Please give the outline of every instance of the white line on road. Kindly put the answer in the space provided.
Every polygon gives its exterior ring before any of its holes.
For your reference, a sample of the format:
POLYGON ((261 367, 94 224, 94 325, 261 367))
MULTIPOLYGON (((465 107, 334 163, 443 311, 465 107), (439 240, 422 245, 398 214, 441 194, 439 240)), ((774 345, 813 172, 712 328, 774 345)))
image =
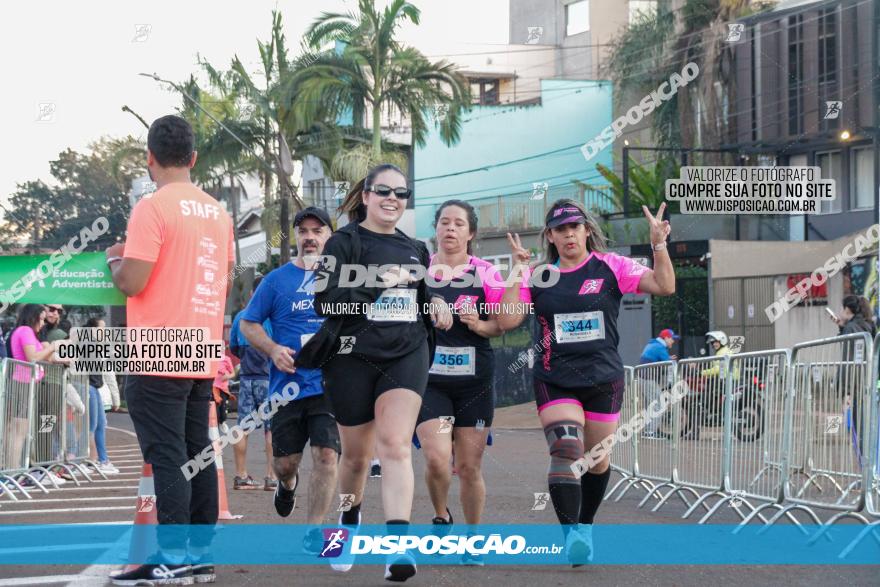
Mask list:
POLYGON ((89 580, 89 578, 78 575, 49 575, 51 576, 33 577, 23 577, 8 579, 0 579, 0 587, 12 587, 36 585, 43 585, 59 583, 79 582, 89 580))
POLYGON ((132 496, 111 496, 89 497, 59 498, 42 499, 38 498, 28 501, 10 502, 3 505, 35 505, 39 503, 64 502, 89 501, 127 500, 137 499, 137 495, 136 494, 132 496))
POLYGON ((61 513, 82 512, 101 511, 124 510, 132 510, 136 508, 134 504, 130 506, 96 507, 92 508, 69 508, 47 509, 28 510, 8 511, 0 511, 0 516, 5 515, 17 515, 37 513, 43 514, 52 513, 61 513))
MULTIPOLYGON (((98 487, 82 486, 61 487, 56 489, 51 489, 51 492, 62 491, 108 491, 117 489, 134 488, 138 488, 138 483, 133 483, 133 479, 127 484, 116 486, 102 486, 98 487)), ((11 501, 1 500, 0 504, 5 503, 16 503, 11 501)))

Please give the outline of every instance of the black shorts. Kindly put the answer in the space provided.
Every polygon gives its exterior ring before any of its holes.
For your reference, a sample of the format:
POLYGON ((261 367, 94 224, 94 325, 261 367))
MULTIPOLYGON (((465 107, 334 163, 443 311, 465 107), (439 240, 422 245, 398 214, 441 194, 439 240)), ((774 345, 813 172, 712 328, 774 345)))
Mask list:
POLYGON ((302 453, 307 442, 314 447, 330 448, 340 453, 341 447, 338 429, 333 412, 326 394, 321 394, 293 401, 281 406, 271 419, 272 445, 274 457, 282 457, 302 453))
POLYGON ((610 382, 576 389, 566 389, 535 379, 533 383, 538 412, 552 405, 568 403, 579 405, 584 412, 586 420, 601 421, 618 421, 620 413, 625 386, 624 378, 610 382))
POLYGON ((400 388, 412 390, 420 396, 424 395, 428 377, 429 363, 428 346, 426 342, 407 355, 394 359, 377 361, 367 359, 355 354, 347 355, 336 355, 322 368, 324 389, 329 396, 338 424, 346 426, 354 426, 368 423, 374 419, 374 408, 377 398, 383 393, 392 389, 400 388))
POLYGON ((492 379, 483 379, 464 382, 435 384, 430 382, 423 398, 422 406, 418 419, 418 424, 444 416, 454 416, 453 427, 491 427, 493 419, 495 402, 494 387, 492 379))

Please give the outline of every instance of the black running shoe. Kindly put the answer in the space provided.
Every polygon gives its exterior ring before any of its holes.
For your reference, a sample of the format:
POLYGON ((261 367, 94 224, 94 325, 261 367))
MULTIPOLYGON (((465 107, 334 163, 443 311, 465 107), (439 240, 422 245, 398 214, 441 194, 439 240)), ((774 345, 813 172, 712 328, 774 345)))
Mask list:
POLYGON ((370 477, 373 478, 381 478, 381 465, 379 464, 374 464, 371 466, 370 473, 370 477))
POLYGON ((407 553, 402 555, 396 555, 393 561, 387 564, 384 577, 386 580, 396 582, 404 582, 416 574, 416 564, 414 558, 407 553))
POLYGON ((441 517, 437 516, 432 519, 432 525, 453 525, 453 518, 447 506, 447 513, 448 519, 441 517))
POLYGON ((296 501, 295 492, 298 485, 298 475, 296 475, 294 481, 294 489, 287 489, 282 482, 278 482, 275 489, 274 500, 274 505, 277 512, 281 517, 285 517, 289 516, 295 506, 296 501))
POLYGON ((115 585, 145 586, 162 585, 192 585, 194 581, 192 567, 188 565, 164 565, 144 564, 128 572, 119 574, 111 577, 111 581, 115 585))

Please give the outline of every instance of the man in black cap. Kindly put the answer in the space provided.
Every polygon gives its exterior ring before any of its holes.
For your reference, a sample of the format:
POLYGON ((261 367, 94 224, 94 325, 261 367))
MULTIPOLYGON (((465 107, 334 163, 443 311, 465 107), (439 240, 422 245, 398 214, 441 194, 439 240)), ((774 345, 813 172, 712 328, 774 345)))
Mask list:
MULTIPOLYGON (((341 447, 336 421, 328 400, 324 394, 320 369, 294 368, 294 358, 308 339, 319 329, 324 320, 314 312, 314 268, 332 231, 331 219, 323 209, 309 207, 299 212, 294 220, 297 255, 292 261, 268 274, 261 282, 242 314, 240 330, 248 342, 271 358, 269 397, 277 394, 293 400, 280 407, 271 418, 273 465, 278 481, 275 491, 274 504, 279 516, 287 517, 294 508, 299 466, 306 443, 310 444, 313 463, 309 484, 309 501, 307 524, 321 524, 331 504, 336 484, 336 466, 341 447), (272 332, 271 338, 262 325, 268 320, 272 332)), ((319 529, 314 536, 307 536, 307 546, 313 549, 323 546, 323 538, 319 529)))

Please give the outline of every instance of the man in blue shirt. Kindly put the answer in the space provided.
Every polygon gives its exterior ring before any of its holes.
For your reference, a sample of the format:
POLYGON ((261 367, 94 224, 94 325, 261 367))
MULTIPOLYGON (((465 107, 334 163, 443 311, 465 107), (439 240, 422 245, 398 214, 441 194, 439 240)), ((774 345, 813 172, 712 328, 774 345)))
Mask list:
MULTIPOLYGON (((673 360, 677 359, 677 355, 670 355, 669 351, 680 337, 670 329, 662 329, 657 337, 648 342, 644 349, 640 358, 641 365, 673 360)), ((661 373, 652 373, 653 377, 640 377, 638 382, 644 394, 644 409, 653 402, 659 401, 662 389, 667 383, 662 378, 661 373)), ((656 428, 661 415, 656 418, 646 418, 642 436, 652 438, 662 438, 667 436, 656 428)))
MULTIPOLYGON (((240 359, 238 405, 238 424, 241 425, 243 418, 252 413, 268 399, 270 363, 268 356, 250 344, 241 332, 240 324, 245 311, 241 310, 234 318, 230 333, 230 352, 240 359)), ((258 489, 260 485, 248 474, 246 461, 247 451, 247 437, 233 445, 236 471, 233 486, 234 490, 258 489)), ((265 448, 267 460, 263 489, 267 491, 274 491, 277 483, 272 465, 271 421, 266 421, 264 426, 265 448)), ((252 299, 254 293, 262 280, 262 276, 257 276, 254 280, 252 292, 248 299, 252 299)), ((265 320, 262 325, 270 339, 272 335, 270 320, 265 320)), ((257 418, 257 427, 262 426, 257 418)))
POLYGON ((640 364, 646 364, 678 359, 676 355, 670 355, 669 351, 680 337, 674 333, 672 329, 664 329, 659 332, 658 337, 648 342, 644 349, 640 358, 640 364))
MULTIPOLYGON (((314 267, 332 231, 330 218, 323 209, 309 207, 299 212, 294 219, 294 226, 297 255, 292 261, 268 274, 257 289, 242 317, 241 329, 249 343, 270 357, 270 395, 279 394, 293 384, 295 392, 294 400, 279 408, 271 420, 274 469, 279 481, 275 491, 274 504, 279 516, 286 517, 294 509, 298 470, 306 443, 310 443, 313 465, 309 486, 308 524, 321 524, 331 504, 336 485, 338 455, 341 451, 337 424, 328 399, 323 392, 321 369, 294 368, 294 358, 308 339, 317 332, 324 320, 314 312, 314 267), (272 326, 272 338, 268 336, 262 325, 267 319, 272 326)), ((306 544, 312 548, 319 548, 324 544, 319 530, 314 545, 306 544)))

